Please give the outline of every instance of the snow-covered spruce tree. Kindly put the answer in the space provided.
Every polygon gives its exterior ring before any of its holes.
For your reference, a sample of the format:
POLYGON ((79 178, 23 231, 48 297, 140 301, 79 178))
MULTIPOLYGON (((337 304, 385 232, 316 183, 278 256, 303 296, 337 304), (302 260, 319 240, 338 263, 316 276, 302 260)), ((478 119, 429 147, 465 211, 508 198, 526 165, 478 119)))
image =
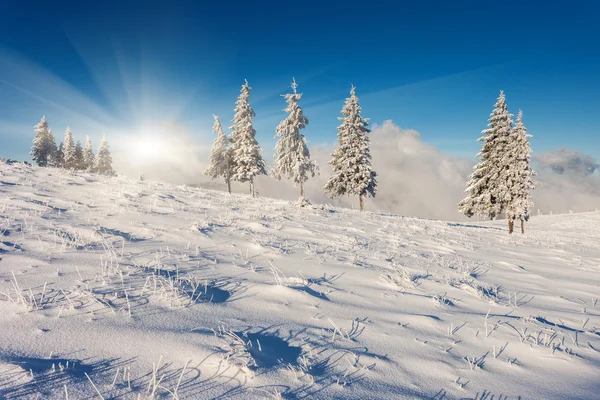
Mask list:
POLYGON ((84 163, 84 159, 83 148, 81 143, 78 139, 75 145, 75 150, 74 154, 75 158, 75 169, 78 170, 84 170, 85 168, 84 163))
POLYGON ((52 158, 51 166, 57 168, 63 168, 64 166, 64 155, 63 148, 64 146, 62 142, 61 142, 57 150, 52 158))
POLYGON ((528 134, 522 120, 522 111, 518 111, 517 122, 511 132, 506 155, 509 159, 509 167, 503 172, 502 181, 507 180, 506 190, 503 196, 503 202, 506 202, 505 215, 508 220, 511 221, 511 232, 513 221, 517 220, 521 220, 521 233, 524 233, 524 222, 529 220, 530 214, 533 204, 531 197, 531 191, 536 187, 532 179, 535 174, 530 165, 530 155, 532 151, 528 139, 531 135, 528 134))
POLYGON ((102 137, 97 155, 95 159, 94 172, 105 175, 114 176, 115 172, 112 167, 112 158, 110 153, 108 143, 105 135, 102 137))
POLYGON ((231 183, 230 185, 231 172, 229 148, 230 139, 225 134, 218 116, 213 115, 214 118, 213 133, 218 134, 213 143, 209 160, 209 165, 204 174, 209 176, 213 179, 220 177, 224 178, 228 188, 228 192, 231 193, 231 183))
POLYGON ((59 155, 57 154, 58 150, 56 143, 55 136, 54 136, 51 128, 49 128, 48 131, 48 139, 47 137, 49 152, 49 163, 48 165, 53 167, 57 166, 55 165, 60 162, 59 155))
POLYGON ((65 133, 63 145, 63 149, 64 167, 69 170, 76 169, 75 146, 73 139, 72 133, 69 127, 67 127, 65 133))
POLYGON ((376 172, 372 170, 368 133, 368 119, 361 116, 361 108, 358 102, 358 98, 355 93, 355 87, 352 86, 349 97, 341 111, 342 117, 337 118, 342 122, 338 129, 338 146, 331 155, 333 159, 329 162, 333 167, 333 174, 328 181, 324 189, 327 195, 332 198, 343 195, 359 195, 360 211, 364 208, 363 200, 364 196, 376 197, 376 172))
POLYGON ((83 151, 83 162, 84 170, 91 171, 94 169, 95 159, 92 147, 92 143, 90 137, 86 135, 86 142, 85 147, 83 151))
POLYGON ((252 125, 252 118, 256 115, 249 103, 250 92, 251 88, 246 80, 241 89, 240 94, 236 102, 235 113, 233 120, 234 125, 229 128, 232 130, 231 139, 231 160, 232 171, 231 179, 241 182, 250 182, 250 193, 255 197, 254 181, 254 177, 260 175, 266 175, 265 163, 261 155, 261 150, 255 138, 256 132, 252 125))
MULTIPOLYGON (((502 192, 505 188, 507 183, 502 177, 502 172, 509 167, 510 159, 506 157, 510 134, 513 121, 506 105, 504 92, 501 91, 489 120, 489 129, 483 130, 483 136, 477 140, 483 142, 481 150, 477 155, 480 159, 466 185, 467 196, 458 205, 459 211, 470 217, 475 215, 494 220, 504 211, 505 204, 502 200, 502 192)), ((509 223, 509 231, 513 225, 509 223)))
POLYGON ((311 160, 306 138, 300 131, 305 128, 308 123, 308 119, 304 116, 303 111, 298 102, 303 95, 297 93, 297 85, 294 78, 291 85, 294 93, 283 95, 288 105, 284 111, 288 113, 287 118, 280 122, 276 129, 276 137, 280 137, 276 144, 273 164, 271 168, 270 175, 277 180, 285 179, 292 180, 296 184, 300 184, 300 191, 301 199, 304 199, 304 184, 308 179, 310 174, 313 178, 318 171, 318 164, 311 160))
POLYGON ((34 162, 39 166, 45 167, 50 165, 54 156, 55 158, 56 148, 56 143, 44 115, 38 124, 37 123, 34 127, 35 136, 33 140, 33 145, 30 153, 34 162))

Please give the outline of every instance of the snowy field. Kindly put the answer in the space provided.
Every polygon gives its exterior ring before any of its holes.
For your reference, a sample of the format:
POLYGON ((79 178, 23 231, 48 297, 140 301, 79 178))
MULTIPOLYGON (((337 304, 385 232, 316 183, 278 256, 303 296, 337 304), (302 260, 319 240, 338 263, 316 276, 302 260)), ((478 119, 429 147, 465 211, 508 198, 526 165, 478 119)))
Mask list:
POLYGON ((302 208, 287 202, 123 178, 106 178, 82 173, 0 164, 0 398, 51 399, 119 398, 240 399, 268 398, 373 399, 597 399, 600 386, 600 213, 541 216, 527 224, 527 234, 507 235, 505 221, 463 224, 341 209, 318 205, 302 208))

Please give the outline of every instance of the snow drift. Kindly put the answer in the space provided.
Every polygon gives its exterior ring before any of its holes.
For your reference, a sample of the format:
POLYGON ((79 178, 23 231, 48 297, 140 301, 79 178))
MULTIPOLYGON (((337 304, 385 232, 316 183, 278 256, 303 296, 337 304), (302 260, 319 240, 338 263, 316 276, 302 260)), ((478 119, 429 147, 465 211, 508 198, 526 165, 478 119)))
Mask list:
POLYGON ((289 202, 118 177, 113 178, 34 167, 0 164, 0 372, 0 397, 13 398, 139 398, 340 398, 351 399, 566 398, 595 399, 599 390, 598 373, 600 366, 599 237, 600 213, 533 217, 526 235, 507 235, 503 222, 461 224, 314 205, 300 208, 289 202))

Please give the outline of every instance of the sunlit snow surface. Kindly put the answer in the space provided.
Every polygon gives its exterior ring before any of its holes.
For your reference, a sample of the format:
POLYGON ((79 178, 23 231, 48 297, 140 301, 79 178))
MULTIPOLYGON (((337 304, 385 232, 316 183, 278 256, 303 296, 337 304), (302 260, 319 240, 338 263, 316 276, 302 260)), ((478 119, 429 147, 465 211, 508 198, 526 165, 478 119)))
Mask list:
POLYGON ((534 217, 527 225, 527 234, 507 235, 503 221, 460 224, 349 210, 317 205, 302 208, 288 202, 122 178, 106 178, 82 173, 0 164, 0 398, 46 399, 51 398, 123 398, 255 398, 432 399, 453 398, 595 399, 600 391, 600 213, 534 217))

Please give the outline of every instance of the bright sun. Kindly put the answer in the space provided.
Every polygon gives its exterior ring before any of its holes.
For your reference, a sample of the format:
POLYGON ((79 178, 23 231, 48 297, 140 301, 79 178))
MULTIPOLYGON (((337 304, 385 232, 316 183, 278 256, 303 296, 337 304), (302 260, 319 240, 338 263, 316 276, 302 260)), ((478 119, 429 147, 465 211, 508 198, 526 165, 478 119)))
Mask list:
POLYGON ((159 154, 161 149, 161 144, 158 140, 154 139, 146 138, 150 140, 142 140, 139 145, 135 151, 140 156, 143 158, 155 156, 159 154))
POLYGON ((165 156, 168 151, 169 144, 164 134, 156 134, 145 132, 144 133, 136 136, 128 146, 129 149, 128 156, 132 162, 139 164, 145 164, 152 163, 165 156))

